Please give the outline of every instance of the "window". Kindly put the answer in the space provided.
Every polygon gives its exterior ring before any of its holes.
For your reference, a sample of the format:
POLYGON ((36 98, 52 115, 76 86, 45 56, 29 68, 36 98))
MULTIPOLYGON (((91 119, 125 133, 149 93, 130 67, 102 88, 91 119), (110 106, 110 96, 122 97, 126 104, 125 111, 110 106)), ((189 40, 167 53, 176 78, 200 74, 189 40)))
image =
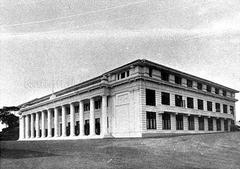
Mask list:
POLYGON ((85 103, 84 106, 84 111, 89 111, 90 109, 90 103, 85 103))
POLYGON ((217 88, 215 88, 215 94, 219 94, 219 89, 217 88))
POLYGON ((213 131, 213 119, 212 118, 208 118, 208 131, 213 131))
POLYGON ((193 98, 189 97, 187 97, 187 108, 192 108, 193 110, 194 106, 194 103, 193 98))
POLYGON ((212 111, 212 102, 208 101, 207 102, 207 109, 208 111, 212 111))
POLYGON ((175 106, 182 107, 183 107, 183 103, 182 96, 180 95, 175 95, 175 106))
POLYGON ((202 90, 202 86, 203 87, 201 83, 197 83, 197 89, 202 90))
POLYGON ((66 107, 66 115, 70 114, 70 107, 66 107))
POLYGON ((228 113, 227 106, 228 105, 223 104, 223 113, 227 113, 226 114, 228 113))
POLYGON ((193 87, 193 81, 189 80, 187 80, 187 87, 193 87))
POLYGON ((125 78, 129 76, 129 69, 128 71, 119 73, 118 75, 117 73, 117 79, 119 80, 125 78))
POLYGON ((155 90, 147 89, 146 90, 146 105, 155 106, 156 105, 155 100, 155 90))
POLYGON ((207 92, 211 92, 211 86, 207 85, 207 92))
POLYGON ((161 94, 162 104, 165 105, 170 105, 170 94, 165 92, 162 92, 161 94))
POLYGON ((121 78, 121 79, 125 78, 125 72, 123 72, 120 74, 121 78))
POLYGON ((188 124, 189 130, 194 130, 194 116, 188 116, 188 124))
POLYGON ((95 100, 95 105, 94 103, 95 109, 101 109, 101 100, 95 100))
POLYGON ((169 81, 169 73, 166 71, 161 71, 161 79, 165 81, 169 81))
POLYGON ((126 72, 128 74, 125 76, 129 77, 129 70, 126 72))
POLYGON ((223 90, 223 96, 226 96, 226 90, 223 90))
POLYGON ((230 106, 230 112, 233 116, 234 114, 234 107, 232 106, 230 106))
POLYGON ((199 99, 198 100, 198 108, 199 110, 203 110, 203 100, 199 99))
POLYGON ((152 77, 152 68, 149 68, 149 77, 152 77))
POLYGON ((176 129, 179 130, 183 130, 183 115, 176 115, 176 129))
POLYGON ((221 131, 221 120, 219 119, 218 118, 216 122, 217 126, 217 131, 221 131))
POLYGON ((171 129, 171 125, 170 114, 166 113, 165 112, 162 116, 163 125, 163 129, 166 130, 170 130, 171 129))
POLYGON ((228 131, 228 120, 224 120, 224 131, 228 131))
POLYGON ((74 111, 75 113, 79 113, 79 106, 77 105, 75 106, 74 107, 74 111))
POLYGON ((204 130, 204 117, 200 117, 198 118, 199 124, 199 130, 204 130))
POLYGON ((182 78, 178 76, 175 76, 175 83, 181 85, 182 81, 182 78))
POLYGON ((147 129, 156 129, 156 112, 146 112, 147 120, 147 129))
POLYGON ((216 112, 220 112, 221 111, 220 104, 221 103, 215 103, 216 111, 216 112))

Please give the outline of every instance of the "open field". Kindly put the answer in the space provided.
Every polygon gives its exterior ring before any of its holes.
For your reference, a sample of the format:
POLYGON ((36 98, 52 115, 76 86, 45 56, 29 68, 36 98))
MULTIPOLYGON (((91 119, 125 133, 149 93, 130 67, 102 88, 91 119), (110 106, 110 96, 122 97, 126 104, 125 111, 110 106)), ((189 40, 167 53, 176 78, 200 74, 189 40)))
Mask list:
POLYGON ((173 169, 201 169, 240 169, 240 132, 236 132, 234 133, 224 133, 200 135, 193 135, 173 137, 163 138, 126 139, 83 140, 66 141, 33 141, 31 142, 1 141, 1 154, 0 169, 26 169, 30 168, 39 169, 61 169, 68 168, 72 169, 79 168, 87 169, 89 168, 116 169, 120 168, 127 169, 133 168, 140 169, 144 168, 173 169))

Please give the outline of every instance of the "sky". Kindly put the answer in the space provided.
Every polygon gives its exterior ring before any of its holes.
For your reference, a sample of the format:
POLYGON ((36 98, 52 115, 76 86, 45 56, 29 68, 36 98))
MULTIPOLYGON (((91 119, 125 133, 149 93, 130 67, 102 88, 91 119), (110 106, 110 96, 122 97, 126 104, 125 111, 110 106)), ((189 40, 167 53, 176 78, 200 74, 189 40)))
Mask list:
MULTIPOLYGON (((161 0, 73 0, 21 0, 17 1, 11 0, 1 0, 0 9, 0 106, 15 106, 38 97, 50 94, 52 90, 56 91, 81 82, 137 59, 147 59, 187 73, 192 74, 235 89, 240 91, 240 0, 234 0, 161 0)), ((237 119, 240 120, 240 102, 236 103, 237 119)), ((235 96, 240 101, 240 94, 235 96)))

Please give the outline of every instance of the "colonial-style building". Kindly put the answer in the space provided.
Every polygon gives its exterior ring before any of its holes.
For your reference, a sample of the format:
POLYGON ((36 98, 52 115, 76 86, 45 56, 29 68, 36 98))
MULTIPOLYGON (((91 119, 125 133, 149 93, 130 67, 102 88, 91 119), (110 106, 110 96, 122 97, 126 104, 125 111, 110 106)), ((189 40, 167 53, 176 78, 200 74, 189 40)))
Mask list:
POLYGON ((167 134, 200 133, 205 133, 229 131, 231 123, 236 122, 235 104, 236 100, 235 95, 238 91, 210 81, 151 62, 147 60, 137 60, 130 63, 105 73, 102 75, 79 84, 72 86, 49 95, 38 98, 21 105, 20 113, 20 136, 19 140, 41 140, 64 139, 83 139, 113 137, 138 137, 157 136, 167 134))

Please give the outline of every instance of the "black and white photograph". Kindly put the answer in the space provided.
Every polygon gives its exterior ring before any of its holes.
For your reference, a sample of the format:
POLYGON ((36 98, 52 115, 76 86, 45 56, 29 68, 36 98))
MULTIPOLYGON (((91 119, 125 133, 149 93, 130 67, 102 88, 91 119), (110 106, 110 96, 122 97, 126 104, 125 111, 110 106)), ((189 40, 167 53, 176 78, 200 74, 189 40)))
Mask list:
POLYGON ((0 0, 0 169, 240 169, 240 27, 240 0, 70 0, 0 0))

